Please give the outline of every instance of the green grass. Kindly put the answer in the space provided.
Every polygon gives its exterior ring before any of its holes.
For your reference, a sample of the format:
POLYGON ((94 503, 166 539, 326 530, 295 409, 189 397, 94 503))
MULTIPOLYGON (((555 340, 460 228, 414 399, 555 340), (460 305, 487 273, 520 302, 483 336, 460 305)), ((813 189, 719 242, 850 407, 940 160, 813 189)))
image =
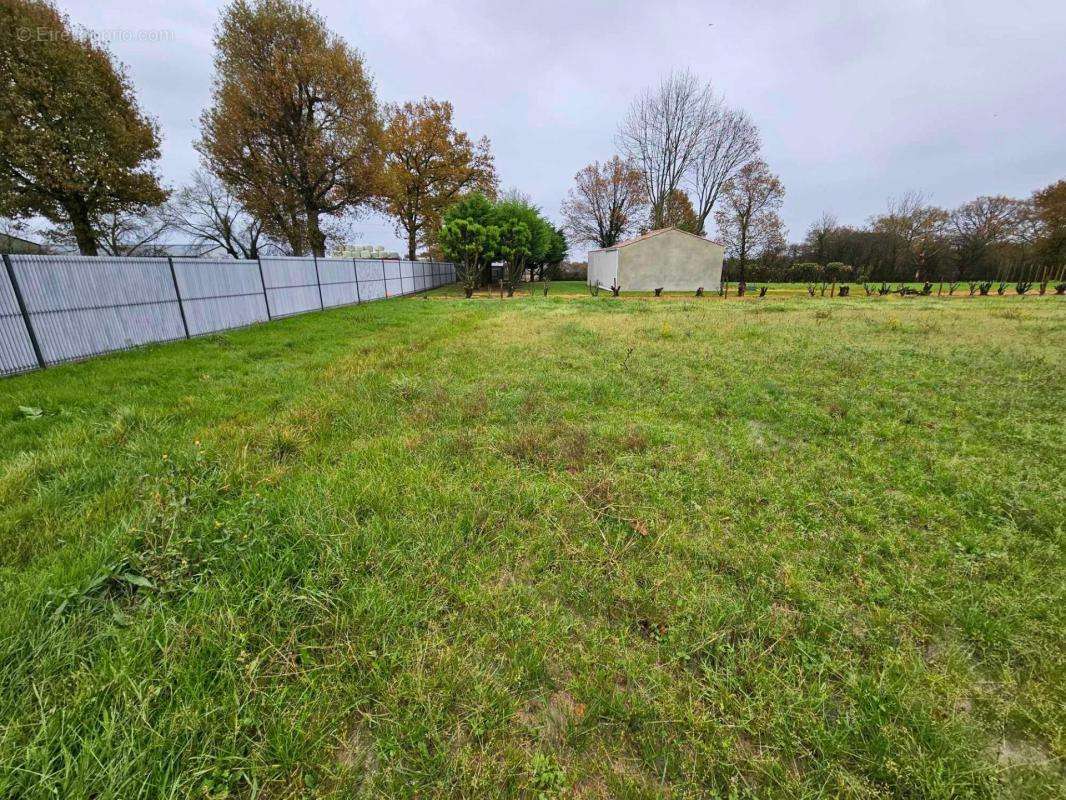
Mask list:
POLYGON ((0 798, 262 797, 1062 797, 1066 789, 1064 708, 1066 304, 1061 298, 656 300, 574 297, 457 301, 442 293, 334 311, 0 380, 0 798))
MULTIPOLYGON (((809 298, 807 283, 772 283, 751 281, 749 285, 749 294, 757 297, 758 289, 765 285, 768 289, 767 299, 809 298)), ((547 285, 549 297, 590 297, 590 289, 585 281, 554 281, 547 285)), ((942 293, 939 299, 989 299, 977 296, 969 298, 967 283, 960 283, 954 294, 949 297, 949 285, 934 283, 932 294, 942 293)), ((541 282, 523 283, 515 294, 520 297, 544 297, 545 284, 541 282)), ((457 283, 433 290, 432 295, 459 298, 465 295, 457 283)), ((500 290, 499 283, 477 291, 475 297, 499 297, 500 290)), ((853 281, 847 283, 853 298, 866 297, 861 284, 853 281)), ((663 297, 674 299, 694 299, 694 292, 670 292, 663 292, 663 297)), ((622 296, 633 298, 645 297, 650 298, 654 296, 653 291, 626 291, 623 286, 622 296)), ((729 297, 735 297, 737 285, 733 280, 729 285, 729 297)), ((922 282, 906 283, 909 288, 920 290, 924 286, 922 282)), ((1013 283, 1008 286, 1007 297, 1014 297, 1016 293, 1013 283)), ((706 299, 719 297, 716 292, 708 290, 705 295, 706 299)), ((601 289, 598 296, 611 296, 610 289, 601 289)), ((880 286, 880 282, 874 282, 870 285, 875 289, 880 286)), ((821 300, 820 288, 816 288, 816 296, 821 300)), ((894 290, 899 284, 893 281, 890 285, 894 290)), ((1036 295, 1036 289, 1030 289, 1031 295, 1036 295)), ((823 299, 828 299, 829 289, 823 299)))

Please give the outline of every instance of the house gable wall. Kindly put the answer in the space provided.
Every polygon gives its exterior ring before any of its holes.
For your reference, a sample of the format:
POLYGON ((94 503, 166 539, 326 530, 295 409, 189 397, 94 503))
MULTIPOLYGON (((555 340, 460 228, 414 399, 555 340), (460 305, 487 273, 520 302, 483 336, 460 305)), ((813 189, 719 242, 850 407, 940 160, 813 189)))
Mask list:
POLYGON ((668 291, 693 291, 701 286, 708 291, 716 291, 720 285, 723 259, 722 245, 676 230, 670 230, 619 248, 618 281, 624 291, 649 291, 661 287, 668 291))

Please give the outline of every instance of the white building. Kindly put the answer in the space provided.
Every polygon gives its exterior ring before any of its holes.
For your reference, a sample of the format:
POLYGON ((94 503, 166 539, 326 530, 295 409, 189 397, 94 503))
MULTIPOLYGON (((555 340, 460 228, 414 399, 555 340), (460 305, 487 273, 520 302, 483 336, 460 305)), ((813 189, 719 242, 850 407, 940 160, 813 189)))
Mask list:
POLYGON ((721 281, 724 251, 720 243, 673 228, 665 228, 619 243, 612 247, 590 251, 588 255, 588 284, 608 288, 616 284, 624 291, 651 291, 659 287, 669 291, 694 291, 701 287, 708 291, 717 291, 721 281))

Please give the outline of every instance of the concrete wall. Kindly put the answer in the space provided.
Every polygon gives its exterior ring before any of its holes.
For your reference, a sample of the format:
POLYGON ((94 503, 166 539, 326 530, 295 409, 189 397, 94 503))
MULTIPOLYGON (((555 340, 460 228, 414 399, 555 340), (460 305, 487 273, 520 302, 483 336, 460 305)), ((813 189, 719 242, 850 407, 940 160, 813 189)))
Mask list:
POLYGON ((721 245, 677 230, 668 230, 618 249, 618 280, 623 291, 649 291, 662 287, 668 291, 694 291, 701 286, 707 291, 716 291, 720 285, 724 253, 721 245))
POLYGON ((600 250, 590 251, 588 255, 588 274, 587 281, 589 285, 598 285, 605 288, 612 286, 618 274, 619 256, 619 251, 614 249, 600 250))

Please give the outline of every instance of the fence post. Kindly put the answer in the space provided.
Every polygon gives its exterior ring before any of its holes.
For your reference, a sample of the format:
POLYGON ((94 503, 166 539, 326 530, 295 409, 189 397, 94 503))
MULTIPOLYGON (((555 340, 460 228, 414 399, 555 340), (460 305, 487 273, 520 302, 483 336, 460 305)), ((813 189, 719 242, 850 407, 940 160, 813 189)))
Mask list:
POLYGON ((272 318, 271 312, 269 306, 269 301, 265 284, 261 259, 257 257, 257 263, 262 285, 264 301, 269 322, 272 318))
POLYGON ((355 283, 357 294, 357 304, 361 304, 361 298, 358 275, 357 262, 355 259, 352 259, 353 267, 353 275, 355 283))
POLYGON ((317 261, 317 256, 312 252, 312 258, 313 258, 316 276, 316 285, 317 285, 320 302, 320 309, 324 309, 324 304, 321 286, 320 276, 317 261))
POLYGON ((176 273, 172 257, 167 256, 167 259, 178 304, 186 340, 190 338, 188 325, 178 284, 176 277, 176 273))
MULTIPOLYGON (((385 267, 385 260, 381 259, 382 272, 383 280, 383 298, 388 299, 387 278, 385 267)), ((401 280, 401 294, 402 292, 402 278, 401 280)))
POLYGON ((36 358, 41 369, 47 368, 28 312, 9 255, 3 254, 3 259, 9 279, 29 337, 36 358))

